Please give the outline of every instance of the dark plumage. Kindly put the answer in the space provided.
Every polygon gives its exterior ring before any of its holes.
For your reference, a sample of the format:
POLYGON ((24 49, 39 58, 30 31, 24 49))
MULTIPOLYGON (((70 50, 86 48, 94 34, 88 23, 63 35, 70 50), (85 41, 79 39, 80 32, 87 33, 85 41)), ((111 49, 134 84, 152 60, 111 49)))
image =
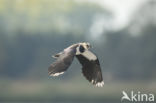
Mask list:
POLYGON ((94 84, 96 85, 97 83, 101 83, 103 80, 101 72, 100 63, 99 65, 99 61, 97 58, 94 62, 93 60, 90 61, 83 56, 82 55, 78 55, 75 57, 77 57, 79 61, 82 65, 83 67, 82 68, 82 72, 83 74, 86 78, 88 80, 94 84))
POLYGON ((71 64, 74 58, 76 51, 76 47, 78 46, 73 46, 73 47, 65 49, 63 52, 59 53, 52 57, 57 58, 57 60, 53 63, 52 63, 48 69, 48 72, 50 76, 57 76, 64 73, 64 71, 66 71, 71 64))

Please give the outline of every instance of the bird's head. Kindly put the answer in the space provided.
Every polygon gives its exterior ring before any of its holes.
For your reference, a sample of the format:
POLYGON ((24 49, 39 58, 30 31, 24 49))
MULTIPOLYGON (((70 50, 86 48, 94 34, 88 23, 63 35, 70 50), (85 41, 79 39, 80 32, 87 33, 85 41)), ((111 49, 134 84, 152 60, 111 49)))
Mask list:
POLYGON ((82 42, 84 43, 79 43, 79 46, 82 46, 85 50, 89 50, 91 47, 90 43, 86 42, 82 42))
POLYGON ((89 43, 85 42, 81 43, 78 43, 77 52, 77 54, 80 54, 90 49, 91 47, 91 45, 89 43))
POLYGON ((88 51, 91 47, 90 43, 86 42, 81 42, 83 43, 78 43, 78 47, 76 49, 76 55, 82 54, 83 52, 88 51))

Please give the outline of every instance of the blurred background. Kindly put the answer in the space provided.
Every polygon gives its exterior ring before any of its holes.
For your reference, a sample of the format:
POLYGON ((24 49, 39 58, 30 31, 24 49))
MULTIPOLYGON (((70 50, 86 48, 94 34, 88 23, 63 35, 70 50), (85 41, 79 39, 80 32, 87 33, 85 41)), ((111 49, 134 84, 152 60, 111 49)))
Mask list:
POLYGON ((0 102, 11 103, 33 102, 71 103, 75 102, 88 103, 121 103, 122 91, 124 90, 129 93, 133 90, 137 92, 138 90, 142 93, 151 93, 156 94, 156 18, 156 0, 0 0, 0 102), (48 67, 55 60, 50 56, 61 51, 68 46, 74 43, 81 42, 85 42, 83 41, 91 43, 93 47, 92 51, 94 51, 98 56, 101 64, 105 86, 102 88, 96 88, 84 78, 81 72, 81 66, 76 57, 73 63, 65 74, 58 77, 48 77, 48 67))

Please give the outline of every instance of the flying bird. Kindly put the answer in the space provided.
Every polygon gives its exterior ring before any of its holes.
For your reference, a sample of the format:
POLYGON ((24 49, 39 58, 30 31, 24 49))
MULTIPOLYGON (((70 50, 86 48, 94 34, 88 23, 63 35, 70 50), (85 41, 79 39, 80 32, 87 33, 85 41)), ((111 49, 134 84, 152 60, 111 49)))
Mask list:
POLYGON ((50 67, 48 69, 48 74, 51 76, 60 76, 58 75, 62 74, 68 69, 72 62, 75 56, 79 61, 82 66, 82 72, 86 79, 94 85, 98 87, 103 87, 104 83, 101 70, 100 64, 98 59, 96 55, 89 50, 91 47, 91 45, 89 43, 85 42, 81 43, 77 43, 70 46, 65 49, 61 52, 51 57, 56 58, 56 61, 50 65, 50 67))

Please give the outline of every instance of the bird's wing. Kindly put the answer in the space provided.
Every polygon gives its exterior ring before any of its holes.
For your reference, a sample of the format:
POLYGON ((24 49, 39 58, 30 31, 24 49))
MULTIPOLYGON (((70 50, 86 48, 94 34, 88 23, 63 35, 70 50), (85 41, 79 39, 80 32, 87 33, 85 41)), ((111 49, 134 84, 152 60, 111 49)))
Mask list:
POLYGON ((101 69, 99 61, 95 54, 94 54, 90 51, 85 51, 84 53, 76 56, 79 61, 82 65, 83 66, 82 68, 82 72, 83 74, 86 78, 90 82, 95 85, 99 87, 103 87, 104 83, 103 81, 101 69))
POLYGON ((76 49, 74 48, 69 48, 67 49, 61 53, 55 62, 51 64, 49 68, 48 69, 48 74, 51 76, 57 76, 64 73, 68 68, 71 64, 75 55, 76 51, 76 49))

